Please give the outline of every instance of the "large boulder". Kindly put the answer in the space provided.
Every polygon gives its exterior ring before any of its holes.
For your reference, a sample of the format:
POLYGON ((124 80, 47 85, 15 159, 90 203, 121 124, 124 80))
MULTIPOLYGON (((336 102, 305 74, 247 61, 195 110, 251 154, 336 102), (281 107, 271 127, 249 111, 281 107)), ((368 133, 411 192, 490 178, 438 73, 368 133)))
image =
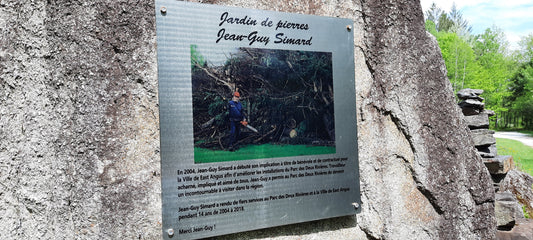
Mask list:
POLYGON ((506 176, 500 184, 500 191, 508 191, 514 194, 517 199, 525 208, 529 216, 533 216, 533 177, 528 174, 515 169, 508 172, 506 176))
POLYGON ((57 1, 25 1, 9 0, 0 2, 0 140, 0 220, 0 239, 155 239, 161 237, 161 200, 157 84, 154 5, 153 1, 109 1, 87 2, 57 1))
MULTIPOLYGON (((159 148, 155 19, 154 1, 103 0, 98 2, 72 1, 29 1, 7 0, 0 3, 0 22, 3 27, 0 37, 0 158, 0 195, 3 202, 0 206, 0 232, 3 239, 161 239, 161 188, 159 148)), ((356 75, 360 177, 362 200, 362 213, 354 217, 346 217, 230 235, 219 239, 364 239, 493 239, 495 235, 494 196, 489 175, 473 147, 473 141, 460 111, 456 104, 442 57, 435 38, 425 31, 423 13, 419 2, 408 0, 388 1, 318 1, 216 0, 209 3, 262 9, 350 18, 354 20, 356 75)))
POLYGON ((356 73, 358 91, 360 168, 363 197, 363 213, 358 216, 358 223, 370 238, 381 239, 489 239, 494 237, 495 220, 493 214, 493 189, 489 175, 476 151, 463 117, 455 101, 451 85, 446 76, 446 70, 435 39, 423 30, 423 17, 418 3, 410 1, 396 1, 385 4, 378 1, 363 1, 364 38, 362 48, 366 57, 366 62, 359 61, 358 69, 364 69, 365 64, 369 70, 356 73))

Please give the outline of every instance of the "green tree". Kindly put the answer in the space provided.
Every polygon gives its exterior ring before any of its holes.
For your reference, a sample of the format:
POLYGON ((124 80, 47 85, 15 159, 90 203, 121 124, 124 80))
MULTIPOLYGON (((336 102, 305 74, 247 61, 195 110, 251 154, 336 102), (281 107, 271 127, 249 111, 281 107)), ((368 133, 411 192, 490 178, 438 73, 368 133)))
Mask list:
POLYGON ((447 33, 439 33, 437 38, 447 69, 448 77, 451 82, 455 92, 464 88, 475 88, 481 85, 479 81, 480 78, 484 78, 486 74, 484 70, 476 61, 476 57, 473 50, 468 42, 455 33, 445 32, 447 33))
POLYGON ((425 23, 425 27, 426 31, 430 32, 432 35, 437 36, 437 31, 435 22, 434 22, 431 20, 427 20, 425 23))
POLYGON ((449 14, 449 19, 452 23, 451 27, 450 27, 449 31, 456 33, 462 36, 468 37, 470 34, 472 30, 472 28, 469 24, 467 20, 463 18, 462 14, 457 8, 454 1, 451 10, 449 14))
POLYGON ((440 15, 437 25, 437 30, 440 32, 449 32, 452 28, 454 24, 452 20, 448 17, 448 14, 444 13, 440 15))
POLYGON ((525 129, 533 129, 533 35, 529 34, 528 36, 522 38, 519 44, 519 59, 520 65, 511 79, 510 90, 511 88, 512 94, 507 99, 514 111, 522 114, 522 123, 525 129))
POLYGON ((478 79, 485 92, 484 97, 486 98, 485 103, 488 108, 498 112, 499 111, 506 111, 509 104, 504 101, 512 94, 509 90, 510 79, 513 75, 513 71, 516 69, 515 64, 507 53, 507 44, 503 31, 496 27, 488 28, 481 34, 475 36, 474 49, 477 61, 481 67, 485 70, 487 74, 485 79, 478 79))
POLYGON ((504 112, 511 108, 517 111, 532 113, 531 122, 528 126, 533 128, 533 33, 521 40, 519 53, 511 54, 503 31, 496 26, 486 29, 483 33, 473 36, 471 32, 471 27, 465 19, 454 3, 449 13, 443 11, 433 3, 430 9, 426 13, 426 30, 436 37, 447 68, 447 75, 455 91, 466 88, 472 88, 483 89, 486 108, 499 112, 504 112))
POLYGON ((521 38, 519 42, 519 57, 518 61, 522 63, 530 62, 533 58, 533 34, 531 33, 526 36, 521 38))
POLYGON ((443 10, 438 7, 437 6, 435 2, 433 2, 430 8, 430 9, 425 12, 426 17, 426 21, 430 21, 434 23, 435 25, 436 26, 440 17, 443 13, 443 10))

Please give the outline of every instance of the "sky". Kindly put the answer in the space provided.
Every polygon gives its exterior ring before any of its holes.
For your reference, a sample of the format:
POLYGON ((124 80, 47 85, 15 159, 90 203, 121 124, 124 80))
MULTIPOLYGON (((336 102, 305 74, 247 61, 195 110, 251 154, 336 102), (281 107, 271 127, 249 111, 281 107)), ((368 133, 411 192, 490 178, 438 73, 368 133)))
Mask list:
MULTIPOLYGON (((510 45, 511 49, 517 49, 520 38, 529 34, 533 34, 533 0, 461 0, 454 3, 472 28, 472 34, 478 34, 483 33, 485 29, 490 28, 494 25, 503 30, 510 45)), ((424 12, 429 9, 433 2, 446 12, 450 12, 450 10, 454 1, 444 0, 420 0, 424 12)))

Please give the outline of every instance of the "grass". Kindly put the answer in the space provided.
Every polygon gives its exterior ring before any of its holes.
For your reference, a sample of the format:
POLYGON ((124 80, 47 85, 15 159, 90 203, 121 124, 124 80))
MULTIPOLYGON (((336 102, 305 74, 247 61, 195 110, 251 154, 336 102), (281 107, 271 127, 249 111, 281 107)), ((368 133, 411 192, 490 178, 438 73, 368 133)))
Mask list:
POLYGON ((242 147, 233 152, 218 150, 213 150, 194 147, 194 155, 195 163, 201 163, 218 162, 229 161, 244 160, 268 158, 284 157, 309 155, 332 154, 336 152, 335 147, 319 146, 295 145, 282 145, 265 144, 261 145, 251 145, 242 147))
POLYGON ((513 156, 513 159, 515 163, 520 170, 529 174, 533 176, 533 148, 529 147, 518 141, 514 140, 500 138, 496 138, 496 144, 498 155, 509 155, 513 156))

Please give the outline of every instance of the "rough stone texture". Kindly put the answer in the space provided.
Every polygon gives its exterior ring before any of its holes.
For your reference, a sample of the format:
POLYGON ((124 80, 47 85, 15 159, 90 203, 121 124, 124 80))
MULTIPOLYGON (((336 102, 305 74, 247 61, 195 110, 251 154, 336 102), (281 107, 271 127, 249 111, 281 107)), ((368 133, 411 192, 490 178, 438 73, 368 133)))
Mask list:
MULTIPOLYGON (((0 239, 157 239, 161 237, 160 173, 155 42, 155 21, 153 1, 33 1, 5 0, 0 2, 0 137, 0 200, 0 239)), ((223 236, 218 239, 490 239, 495 238, 494 198, 489 175, 475 149, 464 120, 456 104, 436 40, 424 30, 423 15, 419 1, 336 1, 229 0, 207 2, 225 5, 348 18, 354 19, 357 99, 359 148, 362 200, 362 213, 354 217, 345 217, 223 236)))
POLYGON ((135 2, 122 0, 116 1, 13 1, 0 2, 0 171, 0 239, 118 239, 159 238, 161 220, 159 139, 158 122, 154 3, 149 1, 135 2))
POLYGON ((369 71, 368 75, 357 75, 359 121, 360 167, 363 196, 363 214, 358 215, 358 223, 370 238, 381 239, 494 239, 493 190, 489 174, 475 150, 463 117, 454 99, 452 88, 446 77, 446 70, 435 40, 423 29, 423 16, 418 2, 405 0, 388 2, 374 1, 362 1, 365 32, 363 51, 369 71))
POLYGON ((496 141, 493 135, 494 131, 486 129, 476 129, 471 131, 474 143, 474 146, 479 146, 492 145, 496 143, 496 141))
POLYGON ((495 213, 496 221, 498 229, 505 229, 509 230, 513 228, 517 219, 524 217, 521 206, 516 200, 517 200, 511 192, 506 191, 502 192, 496 193, 495 198, 495 213))
POLYGON ((479 96, 485 91, 481 89, 473 89, 467 88, 465 89, 459 90, 457 93, 458 98, 462 100, 471 99, 477 99, 481 101, 484 99, 479 96))
POLYGON ((488 129, 489 127, 489 117, 487 112, 483 112, 477 115, 465 116, 465 120, 467 124, 470 129, 477 129, 484 128, 488 129))
POLYGON ((500 191, 508 191, 514 194, 518 201, 524 206, 526 211, 528 212, 529 216, 533 216, 533 177, 525 173, 515 169, 508 172, 505 178, 500 184, 500 191))

